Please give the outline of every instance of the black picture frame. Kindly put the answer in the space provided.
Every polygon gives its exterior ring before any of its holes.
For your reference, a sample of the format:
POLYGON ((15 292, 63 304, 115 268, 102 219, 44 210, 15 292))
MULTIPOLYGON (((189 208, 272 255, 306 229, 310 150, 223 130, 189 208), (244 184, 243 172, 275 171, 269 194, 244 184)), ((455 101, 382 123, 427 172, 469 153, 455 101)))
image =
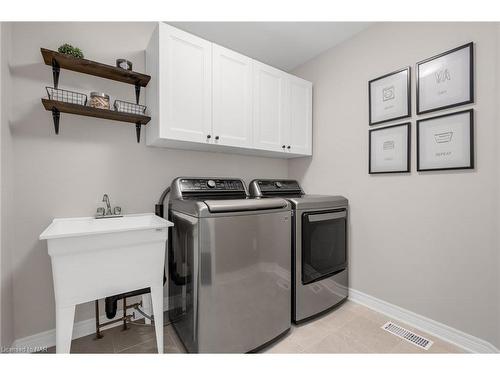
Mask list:
POLYGON ((369 142, 368 155, 368 173, 371 174, 406 173, 411 172, 411 122, 402 123, 383 127, 371 129, 369 131, 368 144, 369 142), (406 165, 406 169, 402 170, 394 171, 378 171, 376 172, 372 171, 372 163, 371 159, 372 147, 372 136, 373 132, 375 132, 397 127, 402 127, 407 126, 407 146, 406 165))
POLYGON ((411 116, 411 68, 409 65, 408 67, 394 71, 390 73, 384 75, 371 80, 368 83, 369 118, 369 125, 372 126, 381 124, 402 119, 407 118, 411 116), (372 121, 372 93, 371 89, 372 83, 377 81, 388 77, 392 75, 398 74, 407 70, 407 113, 404 115, 391 118, 379 121, 372 121))
POLYGON ((474 146, 474 109, 471 109, 450 113, 440 115, 423 119, 417 120, 416 127, 416 136, 417 170, 418 172, 435 171, 457 170, 470 169, 475 169, 474 146), (469 139, 470 143, 469 148, 470 155, 469 162, 469 166, 458 167, 438 168, 420 168, 420 127, 422 123, 429 121, 435 120, 441 118, 454 116, 459 115, 465 113, 469 113, 469 139))
POLYGON ((417 115, 420 115, 432 112, 448 109, 473 103, 475 99, 474 91, 474 45, 473 41, 442 53, 431 57, 421 61, 416 64, 416 99, 417 115), (466 48, 470 48, 469 57, 469 99, 467 100, 443 106, 422 110, 420 108, 420 67, 424 64, 434 60, 438 59, 455 52, 466 48))

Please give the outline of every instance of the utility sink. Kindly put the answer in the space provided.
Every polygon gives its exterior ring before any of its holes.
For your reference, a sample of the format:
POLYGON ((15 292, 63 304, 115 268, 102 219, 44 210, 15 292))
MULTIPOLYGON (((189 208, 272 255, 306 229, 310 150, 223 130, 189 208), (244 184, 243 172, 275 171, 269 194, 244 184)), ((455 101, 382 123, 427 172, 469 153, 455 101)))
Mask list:
POLYGON ((163 278, 167 233, 167 228, 173 224, 153 214, 148 213, 109 218, 97 218, 90 217, 55 219, 40 236, 40 240, 47 240, 49 254, 51 258, 56 309, 56 352, 69 354, 70 348, 75 306, 82 303, 143 288, 150 288, 154 315, 158 349, 161 354, 163 350, 163 278))
POLYGON ((168 221, 153 214, 135 214, 133 215, 126 215, 121 217, 101 218, 88 217, 74 218, 54 219, 50 225, 44 231, 40 236, 40 240, 46 240, 58 238, 76 237, 110 233, 116 233, 120 232, 167 228, 169 225, 168 221))

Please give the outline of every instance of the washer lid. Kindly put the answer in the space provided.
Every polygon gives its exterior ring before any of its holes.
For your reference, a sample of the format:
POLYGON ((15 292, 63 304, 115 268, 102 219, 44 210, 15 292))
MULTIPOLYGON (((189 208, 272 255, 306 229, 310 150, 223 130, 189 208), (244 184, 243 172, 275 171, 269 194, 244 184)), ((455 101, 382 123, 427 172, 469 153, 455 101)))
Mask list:
POLYGON ((287 202, 283 199, 279 198, 270 198, 266 199, 230 199, 208 200, 204 201, 208 208, 211 213, 231 212, 248 211, 269 210, 274 209, 278 209, 283 208, 287 206, 287 202))

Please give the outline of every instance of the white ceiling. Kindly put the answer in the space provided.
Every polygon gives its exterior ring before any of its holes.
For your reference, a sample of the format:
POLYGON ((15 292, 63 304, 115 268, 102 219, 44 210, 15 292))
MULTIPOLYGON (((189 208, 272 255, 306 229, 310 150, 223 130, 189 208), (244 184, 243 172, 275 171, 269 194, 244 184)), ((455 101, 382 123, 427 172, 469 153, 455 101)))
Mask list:
POLYGON ((171 25, 238 52, 270 65, 286 71, 290 71, 323 52, 349 38, 370 26, 373 23, 365 22, 167 22, 171 25))

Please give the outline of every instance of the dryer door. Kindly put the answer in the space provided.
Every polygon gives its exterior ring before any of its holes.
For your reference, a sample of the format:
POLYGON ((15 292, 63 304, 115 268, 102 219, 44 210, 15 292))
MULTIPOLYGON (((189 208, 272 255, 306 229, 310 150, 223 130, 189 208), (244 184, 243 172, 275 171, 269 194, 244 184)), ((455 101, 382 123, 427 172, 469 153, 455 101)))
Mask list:
POLYGON ((331 210, 333 211, 306 212, 302 214, 302 283, 305 285, 330 276, 345 269, 347 265, 346 236, 346 221, 347 215, 346 210, 331 210))

